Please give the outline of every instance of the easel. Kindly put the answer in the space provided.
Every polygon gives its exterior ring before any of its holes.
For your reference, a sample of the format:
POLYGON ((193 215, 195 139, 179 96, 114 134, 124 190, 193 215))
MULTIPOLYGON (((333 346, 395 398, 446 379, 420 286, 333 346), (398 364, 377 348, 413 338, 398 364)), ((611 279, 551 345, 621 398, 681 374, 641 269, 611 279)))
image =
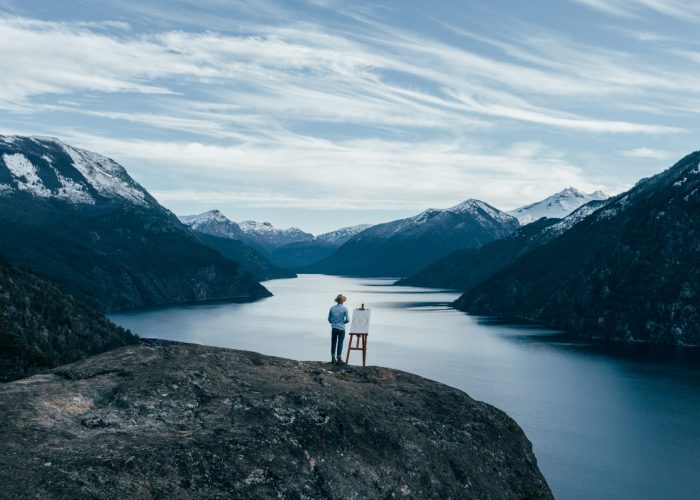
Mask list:
MULTIPOLYGON (((368 334, 366 333, 356 333, 350 332, 349 336, 350 334, 346 356, 346 365, 348 364, 350 353, 352 350, 362 351, 362 364, 364 368, 366 365, 367 340, 368 334), (356 340, 355 348, 352 346, 353 338, 354 336, 356 340)), ((360 310, 365 310, 364 304, 362 304, 360 310)))

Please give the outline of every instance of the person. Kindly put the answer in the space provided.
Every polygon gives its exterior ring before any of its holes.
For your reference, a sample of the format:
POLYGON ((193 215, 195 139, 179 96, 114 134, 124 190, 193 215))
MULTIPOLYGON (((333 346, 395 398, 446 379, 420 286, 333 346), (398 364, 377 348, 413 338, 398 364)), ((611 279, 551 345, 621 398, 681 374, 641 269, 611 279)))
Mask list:
POLYGON ((330 308, 328 315, 328 321, 331 325, 331 351, 332 363, 343 364, 341 357, 345 332, 345 325, 350 321, 348 309, 343 305, 347 299, 340 293, 335 299, 336 304, 330 308))

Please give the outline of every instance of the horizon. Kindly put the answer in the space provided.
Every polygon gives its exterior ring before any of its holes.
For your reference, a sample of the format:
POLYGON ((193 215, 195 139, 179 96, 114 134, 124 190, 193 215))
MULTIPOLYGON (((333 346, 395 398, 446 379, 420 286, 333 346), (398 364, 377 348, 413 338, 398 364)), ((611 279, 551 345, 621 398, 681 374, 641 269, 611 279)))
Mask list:
MULTIPOLYGON (((316 236, 342 229, 349 228, 368 224, 362 222, 345 226, 339 226, 319 232, 312 232, 298 226, 291 226, 285 227, 279 226, 269 221, 261 219, 235 219, 229 216, 221 210, 214 208, 197 213, 175 214, 178 218, 201 216, 213 212, 218 212, 230 221, 240 225, 246 222, 255 222, 259 224, 271 224, 274 228, 279 230, 298 229, 316 236)), ((549 196, 547 198, 523 205, 509 211, 502 210, 487 201, 473 198, 469 198, 464 200, 458 204, 443 208, 439 207, 428 207, 407 217, 398 218, 400 219, 413 217, 430 210, 448 210, 460 204, 470 201, 478 201, 483 202, 507 214, 512 216, 511 212, 521 209, 530 207, 544 201, 548 198, 561 194, 572 189, 588 196, 599 194, 612 198, 620 193, 612 194, 599 191, 590 193, 586 193, 573 186, 570 186, 560 191, 549 196)), ((393 219, 372 223, 371 226, 387 223, 398 219, 393 219)))
POLYGON ((693 150, 700 89, 695 85, 700 46, 693 41, 700 10, 676 0, 662 4, 630 0, 568 0, 561 3, 501 1, 484 6, 476 2, 445 2, 429 7, 418 2, 358 3, 347 5, 332 0, 239 2, 233 5, 211 0, 61 2, 0 0, 0 29, 4 66, 13 68, 0 83, 0 129, 11 135, 47 135, 110 157, 119 163, 164 206, 180 215, 219 209, 232 220, 268 221, 279 228, 298 227, 315 234, 364 223, 374 224, 409 217, 431 207, 449 207, 473 197, 506 212, 541 200, 570 186, 588 193, 598 190, 614 195, 663 170, 693 150))

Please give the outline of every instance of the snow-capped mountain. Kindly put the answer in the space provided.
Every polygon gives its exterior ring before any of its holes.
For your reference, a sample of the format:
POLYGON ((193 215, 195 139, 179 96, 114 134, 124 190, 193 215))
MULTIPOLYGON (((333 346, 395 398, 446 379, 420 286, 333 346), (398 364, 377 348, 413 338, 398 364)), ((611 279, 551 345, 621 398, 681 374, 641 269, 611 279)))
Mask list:
POLYGON ((525 318, 586 337, 650 342, 656 344, 682 343, 700 346, 700 268, 697 251, 700 243, 700 151, 689 154, 662 173, 638 183, 628 191, 614 197, 590 213, 582 212, 583 218, 543 244, 522 255, 508 266, 507 271, 496 273, 472 287, 457 301, 457 306, 473 313, 525 318))
POLYGON ((340 246, 352 237, 373 226, 370 224, 361 224, 355 226, 345 227, 316 236, 316 240, 331 243, 340 246))
POLYGON ((180 221, 198 232, 224 238, 241 240, 245 235, 237 223, 230 220, 218 210, 211 210, 200 214, 183 216, 179 216, 180 221))
POLYGON ((17 191, 27 193, 37 198, 58 199, 77 204, 94 204, 98 201, 110 200, 145 206, 159 206, 146 190, 131 178, 123 167, 112 160, 96 153, 70 146, 55 137, 40 137, 0 136, 1 161, 0 166, 0 196, 6 196, 17 191))
POLYGON ((268 251, 292 243, 311 241, 315 238, 313 235, 295 227, 283 229, 275 228, 270 222, 260 222, 249 220, 237 223, 244 234, 245 240, 262 248, 268 251))
POLYGON ((31 269, 44 278, 54 281, 75 296, 106 310, 179 302, 192 302, 219 299, 240 300, 266 296, 270 293, 238 264, 199 242, 194 236, 170 211, 163 207, 116 162, 99 154, 73 147, 55 138, 8 136, 0 136, 0 256, 10 263, 31 269))
POLYGON ((606 205, 609 200, 592 200, 562 219, 541 218, 520 227, 514 232, 506 237, 493 241, 478 248, 461 249, 451 253, 434 262, 416 274, 400 281, 396 284, 437 288, 449 288, 465 290, 505 268, 523 254, 545 244, 550 240, 562 234, 606 205))
POLYGON ((477 247, 509 234, 519 226, 517 219, 481 201, 471 199, 447 209, 428 209, 415 216, 373 226, 352 237, 335 252, 318 263, 309 267, 308 271, 336 274, 380 276, 407 276, 448 253, 461 248, 477 247))
POLYGON ((610 196, 601 191, 598 191, 588 194, 572 187, 570 187, 541 201, 518 208, 507 213, 517 218, 522 225, 527 224, 542 217, 553 218, 564 218, 575 210, 591 201, 598 200, 606 200, 610 196))

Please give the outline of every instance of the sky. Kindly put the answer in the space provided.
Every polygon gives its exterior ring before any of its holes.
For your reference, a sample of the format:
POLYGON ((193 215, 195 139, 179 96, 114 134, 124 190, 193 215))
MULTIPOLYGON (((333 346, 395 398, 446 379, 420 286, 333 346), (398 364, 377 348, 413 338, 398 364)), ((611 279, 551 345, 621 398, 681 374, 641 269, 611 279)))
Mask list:
POLYGON ((333 0, 280 1, 268 0, 0 0, 0 134, 48 135, 113 158, 164 205, 180 216, 218 208, 234 221, 253 219, 318 233, 349 225, 383 222, 477 198, 505 211, 537 201, 571 185, 587 192, 600 189, 612 194, 628 189, 641 178, 658 173, 698 147, 700 107, 700 3, 692 0, 538 0, 341 2, 333 0))

